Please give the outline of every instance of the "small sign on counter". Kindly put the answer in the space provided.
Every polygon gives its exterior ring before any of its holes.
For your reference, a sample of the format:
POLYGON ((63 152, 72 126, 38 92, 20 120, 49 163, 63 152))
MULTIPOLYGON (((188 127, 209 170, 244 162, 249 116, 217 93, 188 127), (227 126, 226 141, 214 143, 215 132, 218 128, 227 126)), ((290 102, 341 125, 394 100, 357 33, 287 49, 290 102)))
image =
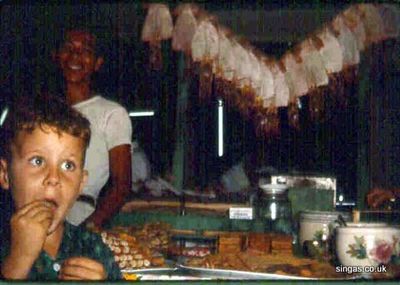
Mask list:
POLYGON ((253 218, 253 208, 251 207, 231 207, 233 208, 229 208, 229 218, 231 219, 248 220, 252 220, 253 218))

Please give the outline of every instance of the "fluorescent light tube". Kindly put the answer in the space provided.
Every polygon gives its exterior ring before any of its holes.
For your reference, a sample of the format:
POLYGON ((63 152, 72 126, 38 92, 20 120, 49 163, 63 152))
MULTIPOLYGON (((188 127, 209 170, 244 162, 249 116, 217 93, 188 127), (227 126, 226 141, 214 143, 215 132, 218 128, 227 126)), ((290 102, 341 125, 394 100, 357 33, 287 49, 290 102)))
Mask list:
POLYGON ((143 117, 154 116, 154 111, 132 111, 134 112, 129 112, 129 116, 132 117, 143 117))

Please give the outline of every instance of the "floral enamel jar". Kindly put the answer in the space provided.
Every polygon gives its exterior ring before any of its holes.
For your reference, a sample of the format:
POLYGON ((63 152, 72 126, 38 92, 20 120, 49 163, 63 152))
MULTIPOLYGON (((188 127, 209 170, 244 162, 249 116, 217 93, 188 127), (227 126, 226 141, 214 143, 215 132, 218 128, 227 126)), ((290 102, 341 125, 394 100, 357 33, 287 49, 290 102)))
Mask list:
POLYGON ((356 224, 350 224, 346 227, 338 227, 336 230, 336 252, 339 262, 345 266, 377 266, 381 264, 400 264, 400 228, 383 224, 361 223, 356 224))
POLYGON ((300 217, 299 242, 303 250, 303 254, 307 256, 318 256, 328 254, 329 246, 329 242, 334 228, 338 225, 337 221, 340 214, 346 222, 350 220, 350 214, 342 212, 326 211, 304 211, 306 212, 301 212, 300 217))

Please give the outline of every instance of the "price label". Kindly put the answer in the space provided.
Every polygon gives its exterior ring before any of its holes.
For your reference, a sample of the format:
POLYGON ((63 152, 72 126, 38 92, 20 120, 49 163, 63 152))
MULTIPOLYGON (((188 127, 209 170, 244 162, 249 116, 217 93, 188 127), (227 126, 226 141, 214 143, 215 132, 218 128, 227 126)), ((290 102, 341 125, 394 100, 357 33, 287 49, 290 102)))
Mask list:
POLYGON ((253 208, 241 207, 242 208, 236 207, 234 208, 230 208, 229 211, 229 218, 231 219, 248 220, 252 220, 253 218, 253 208))

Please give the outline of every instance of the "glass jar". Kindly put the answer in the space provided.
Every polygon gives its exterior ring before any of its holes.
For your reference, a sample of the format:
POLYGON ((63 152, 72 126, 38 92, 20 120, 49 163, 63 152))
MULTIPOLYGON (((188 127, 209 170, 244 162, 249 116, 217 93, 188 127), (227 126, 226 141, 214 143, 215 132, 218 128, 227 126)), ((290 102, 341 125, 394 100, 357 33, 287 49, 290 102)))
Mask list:
POLYGON ((291 204, 288 198, 287 186, 282 184, 264 184, 259 186, 262 190, 262 194, 260 198, 259 209, 259 216, 264 222, 265 227, 265 231, 270 232, 289 234, 293 233, 292 217, 291 204))

